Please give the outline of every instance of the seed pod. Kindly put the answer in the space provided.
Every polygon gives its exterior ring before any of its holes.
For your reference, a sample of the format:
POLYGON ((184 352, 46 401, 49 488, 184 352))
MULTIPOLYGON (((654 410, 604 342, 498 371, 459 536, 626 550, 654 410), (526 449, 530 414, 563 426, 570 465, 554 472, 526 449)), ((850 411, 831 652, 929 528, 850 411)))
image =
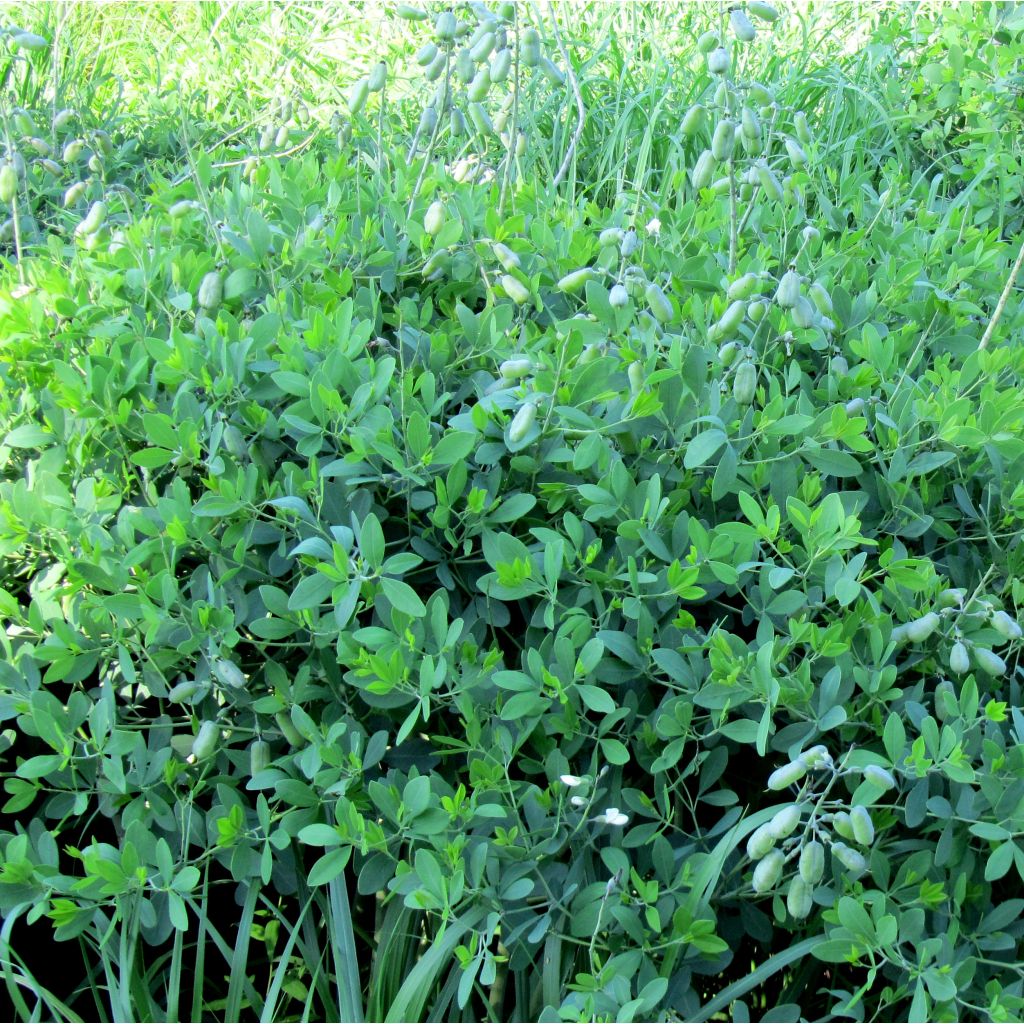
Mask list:
POLYGON ((71 185, 64 194, 63 201, 63 206, 67 208, 73 205, 85 194, 87 187, 85 182, 80 181, 71 185))
POLYGON ((277 131, 274 141, 274 146, 279 149, 285 147, 289 139, 289 127, 286 125, 281 125, 277 131))
POLYGON ((12 218, 6 218, 0 225, 0 242, 8 242, 13 236, 14 226, 14 222, 12 218))
POLYGON ((799 824, 802 816, 801 810, 795 803, 778 810, 769 823, 771 833, 776 840, 781 840, 786 838, 795 831, 799 824))
POLYGON ((219 308, 223 295, 223 283, 220 273, 216 271, 210 271, 202 279, 197 295, 197 302, 200 307, 214 313, 219 308))
POLYGON ((794 116, 793 121, 793 127, 798 140, 805 145, 810 143, 812 137, 806 117, 803 111, 797 111, 794 116))
POLYGON ((691 171, 691 178, 694 189, 698 191, 708 186, 711 181, 716 162, 711 150, 703 150, 691 171))
POLYGON ((801 851, 799 861, 799 876, 809 886, 815 885, 823 878, 825 863, 825 851, 823 845, 814 839, 804 845, 801 851))
POLYGON ((516 4, 510 0, 499 5, 498 15, 504 21, 510 23, 514 21, 516 12, 516 4))
POLYGON ((859 397, 855 397, 847 402, 844 407, 848 417, 852 417, 858 415, 864 410, 865 402, 863 398, 859 397))
POLYGON ((711 51, 708 55, 708 68, 711 73, 715 75, 725 75, 729 70, 731 62, 728 50, 722 47, 720 47, 711 51))
POLYGON ((592 343, 585 346, 577 360, 577 365, 586 365, 594 361, 603 354, 602 346, 596 343, 592 343))
POLYGON ((408 5, 399 3, 396 8, 396 14, 401 18, 408 21, 425 21, 429 16, 426 12, 408 5))
POLYGON ((1018 622, 1003 610, 999 610, 992 613, 989 621, 991 626, 1006 639, 1011 640, 1019 639, 1022 634, 1022 629, 1018 622))
POLYGON ((416 62, 422 67, 426 67, 434 62, 439 55, 438 47, 432 42, 428 42, 418 50, 415 56, 416 62))
POLYGON ((723 80, 717 86, 714 94, 713 101, 714 106, 722 110, 727 110, 729 106, 730 91, 727 83, 723 80))
POLYGON ((206 720, 201 725, 192 745, 192 754, 197 761, 202 761, 215 752, 220 736, 220 731, 215 721, 206 720))
POLYGON ((832 853, 854 878, 860 877, 867 870, 867 863, 865 859, 860 853, 843 843, 835 842, 832 845, 832 853))
POLYGON ((305 739, 295 726, 288 715, 283 712, 280 712, 275 715, 275 719, 280 729, 283 736, 290 745, 294 747, 301 747, 305 745, 305 739))
POLYGON ((835 831, 844 838, 854 840, 854 833, 850 816, 846 811, 841 811, 834 814, 832 822, 835 831))
POLYGON ((831 358, 830 369, 832 374, 838 378, 842 378, 847 376, 849 372, 849 367, 848 362, 843 355, 838 355, 831 358))
POLYGON ((91 234, 97 232, 102 225, 106 218, 107 212, 107 205, 102 201, 96 201, 91 206, 86 216, 79 224, 76 229, 76 234, 85 235, 91 234))
POLYGON ((724 119, 718 123, 713 136, 711 146, 712 153, 716 160, 724 162, 731 159, 735 143, 735 123, 728 119, 724 119))
POLYGON ((473 44, 470 51, 473 59, 478 62, 484 61, 490 56, 495 44, 495 35, 493 31, 485 31, 473 44))
POLYGON ((542 57, 540 63, 540 67, 550 83, 555 86, 562 86, 565 82, 565 75, 548 57, 542 57))
POLYGON ((38 156, 48 156, 52 153, 52 148, 46 140, 37 137, 33 137, 26 140, 28 145, 38 156))
POLYGON ((531 296, 529 289, 521 282, 516 278, 507 274, 502 276, 500 282, 502 287, 506 293, 517 305, 521 305, 529 301, 531 296))
POLYGON ((987 674, 994 677, 1000 677, 1006 673, 1007 667, 1003 659, 987 648, 975 646, 973 650, 974 658, 979 668, 987 674))
POLYGON ((712 182, 708 188, 711 193, 715 195, 724 195, 729 192, 731 185, 731 181, 729 177, 722 177, 712 182))
POLYGON ((620 243, 620 255, 624 258, 629 258, 637 248, 639 244, 639 239, 635 230, 631 228, 624 233, 620 243))
POLYGON ((756 172, 760 185, 768 196, 776 201, 782 201, 784 198, 784 190, 774 173, 763 161, 759 161, 756 165, 756 172))
POLYGON ((655 282, 650 282, 645 291, 645 296, 652 314, 659 323, 666 324, 671 321, 674 315, 674 310, 671 302, 662 290, 655 282))
POLYGON ((741 112, 741 129, 744 137, 751 140, 760 140, 761 134, 761 123, 757 115, 751 108, 744 106, 741 112))
POLYGON ((775 98, 773 92, 762 84, 757 82, 752 82, 748 87, 748 95, 752 101, 759 106, 769 106, 774 103, 775 98))
MULTIPOLYGON (((796 783, 806 774, 807 766, 799 760, 789 763, 775 770, 769 777, 766 785, 769 790, 780 791, 796 783)), ((752 364, 747 363, 743 366, 749 366, 753 369, 752 364)), ((737 375, 742 368, 742 366, 737 371, 737 375)))
POLYGON ((863 846, 870 846, 874 840, 875 834, 872 818, 868 810, 862 806, 857 806, 850 811, 850 819, 855 841, 863 846))
POLYGON ((532 360, 527 358, 505 360, 499 367, 499 373, 502 379, 509 380, 513 380, 520 379, 530 373, 534 370, 534 364, 532 360))
POLYGON ((733 281, 730 285, 727 292, 727 297, 731 300, 747 299, 758 290, 760 279, 759 275, 752 273, 746 273, 733 281))
POLYGON ((453 106, 450 113, 450 132, 453 137, 457 138, 466 134, 467 128, 465 118, 461 110, 457 107, 453 106))
POLYGON ((505 270, 510 272, 520 267, 521 263, 519 256, 512 250, 502 243, 495 242, 491 247, 496 257, 505 270))
POLYGON ((706 31, 697 40, 697 48, 700 53, 706 55, 721 46, 720 36, 714 31, 706 31))
POLYGON ((610 227, 603 230, 600 234, 599 239, 599 243, 602 247, 613 246, 618 246, 624 237, 624 233, 621 228, 614 227, 610 227))
POLYGON ((735 341, 729 341, 721 346, 718 351, 718 356, 723 368, 729 368, 740 353, 740 345, 735 341))
POLYGON ((925 615, 906 624, 906 635, 908 640, 915 643, 923 642, 939 627, 941 619, 936 612, 930 612, 925 615))
POLYGON ((540 63, 541 55, 541 42, 539 34, 536 29, 531 27, 526 29, 523 33, 521 47, 521 57, 523 64, 529 67, 535 67, 540 63))
POLYGON ((795 308, 800 297, 800 276, 793 270, 788 270, 781 279, 775 296, 775 303, 784 308, 795 308))
POLYGON ((500 83, 506 80, 510 72, 512 60, 512 54, 510 49, 506 47, 497 51, 493 56, 490 67, 490 78, 493 83, 500 83))
POLYGON ((701 104, 695 104, 687 111, 681 123, 681 129, 684 135, 692 137, 699 133, 703 126, 706 112, 706 108, 701 104))
POLYGON ((517 412, 509 428, 509 443, 518 444, 524 439, 535 422, 537 409, 536 404, 532 402, 526 402, 517 412))
POLYGON ((621 284, 615 284, 609 292, 608 300, 610 305, 614 308, 622 308, 627 305, 629 297, 626 288, 621 284))
POLYGON ((387 81, 387 77, 388 67, 386 61, 379 61, 374 67, 368 77, 368 90, 371 92, 379 92, 383 89, 387 81))
POLYGON ((819 313, 828 316, 833 312, 833 305, 831 297, 829 293, 820 282, 814 282, 809 286, 808 293, 819 313))
POLYGON ((492 134, 494 129, 490 118, 481 104, 477 102, 469 103, 468 111, 470 119, 479 133, 483 134, 492 134))
POLYGON ((43 37, 34 33, 23 31, 13 33, 13 39, 20 48, 32 51, 41 51, 49 48, 49 42, 43 37))
POLYGON ((645 379, 644 369, 643 364, 639 361, 633 361, 627 368, 627 376, 629 381, 631 392, 634 396, 639 394, 643 391, 645 379))
POLYGON ((781 851, 772 849, 759 862, 753 873, 752 886, 756 893, 763 893, 774 887, 781 876, 785 861, 785 857, 781 851))
POLYGON ((521 131, 517 133, 514 152, 517 157, 521 157, 525 154, 527 142, 525 133, 521 131))
POLYGON ((593 271, 589 268, 583 268, 565 275, 558 282, 556 286, 559 291, 568 294, 573 294, 581 290, 589 280, 593 278, 593 271))
POLYGON ((180 200, 172 205, 168 210, 169 216, 173 219, 179 219, 185 216, 194 210, 198 208, 199 204, 191 200, 180 200))
POLYGON ((767 303, 760 299, 750 303, 747 310, 747 314, 749 318, 755 325, 760 323, 763 319, 767 312, 767 303))
POLYGON ((738 40, 745 42, 749 42, 754 40, 756 36, 756 30, 743 9, 737 7, 730 10, 730 26, 733 33, 738 40))
POLYGON ((807 161, 806 154, 802 148, 796 141, 786 138, 785 145, 790 162, 795 169, 801 169, 806 165, 807 161))
POLYGON ((800 754, 799 759, 808 769, 815 769, 831 767, 833 760, 827 749, 824 745, 819 744, 809 748, 800 754))
POLYGON ((490 85, 489 71, 487 66, 480 68, 467 89, 467 96, 470 101, 476 102, 480 102, 486 98, 490 85))
POLYGON ((349 91, 348 102, 348 108, 349 114, 353 116, 361 112, 365 105, 369 94, 369 78, 363 77, 354 84, 349 91))
POLYGON ((795 326, 802 329, 810 328, 814 324, 816 316, 815 310, 811 302, 804 295, 799 295, 796 304, 792 310, 792 318, 795 326))
POLYGON ((761 20, 771 23, 775 22, 779 16, 779 12, 770 4, 761 0, 748 0, 747 5, 747 11, 761 20))
POLYGON ((471 52, 468 48, 462 48, 456 56, 454 67, 455 74, 460 83, 467 84, 472 81, 475 71, 475 67, 471 52))
POLYGON ((717 336, 723 338, 729 338, 742 324, 746 314, 747 303, 741 299, 732 302, 727 308, 718 322, 715 326, 717 336))
POLYGON ((949 666, 951 671, 958 675, 966 674, 970 669, 970 659, 966 645, 962 641, 957 641, 953 646, 950 652, 949 659, 949 666))
POLYGON ((425 232, 432 237, 436 237, 442 229, 446 218, 446 210, 444 204, 441 200, 436 200, 431 203, 426 212, 423 224, 425 232))
POLYGON ((199 690, 199 683, 195 680, 183 680, 172 687, 168 694, 168 699, 173 703, 183 704, 199 690))
POLYGON ((69 108, 64 108, 55 115, 52 123, 52 127, 55 132, 61 131, 75 118, 75 112, 69 108))
POLYGON ((747 855, 752 860, 760 860, 773 848, 776 841, 770 830, 770 822, 762 825, 753 832, 748 839, 746 846, 747 855))
MULTIPOLYGON (((745 361, 738 366, 735 372, 732 394, 734 401, 741 406, 746 406, 752 404, 756 392, 757 372, 755 367, 750 361, 745 361)), ((769 780, 769 784, 781 772, 787 769, 778 769, 769 780)), ((799 767, 801 776, 803 773, 803 765, 791 766, 787 768, 799 767)), ((783 787, 769 785, 769 788, 781 788, 783 787)))
POLYGON ((870 781, 884 791, 888 791, 896 786, 895 779, 889 771, 877 765, 868 765, 861 771, 866 781, 870 781))
POLYGON ((945 589, 939 594, 937 599, 939 606, 943 608, 954 607, 962 604, 965 594, 964 588, 956 588, 954 589, 945 589))
POLYGON ((455 15, 450 11, 442 11, 436 18, 434 27, 436 37, 440 40, 447 42, 455 38, 458 27, 455 15))
POLYGON ((796 876, 790 881, 786 902, 787 911, 794 919, 801 920, 808 916, 813 906, 813 900, 811 888, 802 877, 796 876))
POLYGON ((270 761, 271 751, 269 743, 263 740, 256 740, 250 747, 250 777, 255 776, 269 767, 270 761))
POLYGON ((0 169, 0 200, 6 204, 11 204, 17 192, 18 184, 18 176, 13 166, 6 162, 0 169))
POLYGON ((817 228, 812 225, 808 225, 803 228, 802 235, 805 245, 809 246, 820 239, 820 233, 817 228))

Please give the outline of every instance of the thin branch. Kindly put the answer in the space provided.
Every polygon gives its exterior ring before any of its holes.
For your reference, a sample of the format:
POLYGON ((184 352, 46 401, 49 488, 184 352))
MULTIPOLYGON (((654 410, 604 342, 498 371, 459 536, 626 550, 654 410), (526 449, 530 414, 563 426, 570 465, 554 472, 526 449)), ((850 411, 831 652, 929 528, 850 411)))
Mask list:
POLYGON ((1010 294, 1014 286, 1019 272, 1024 261, 1024 241, 1021 247, 993 314, 979 344, 979 351, 987 348, 989 342, 1002 315, 1010 294))
POLYGON ((548 0, 548 10, 551 17, 553 34, 560 53, 564 61, 572 90, 576 100, 578 116, 578 122, 571 141, 562 163, 553 180, 553 187, 557 189, 563 180, 574 157, 584 128, 586 113, 578 81, 567 50, 562 41, 552 3, 548 0))

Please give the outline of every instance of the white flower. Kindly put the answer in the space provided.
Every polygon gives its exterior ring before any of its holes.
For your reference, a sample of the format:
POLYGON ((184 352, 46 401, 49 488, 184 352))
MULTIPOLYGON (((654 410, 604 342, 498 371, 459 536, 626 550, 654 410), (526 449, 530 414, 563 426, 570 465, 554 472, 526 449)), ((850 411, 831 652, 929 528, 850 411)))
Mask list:
POLYGON ((646 225, 646 230, 649 235, 655 235, 659 233, 661 229, 661 222, 657 217, 653 217, 646 225))
POLYGON ((574 775, 564 774, 560 776, 560 781, 566 786, 570 788, 574 788, 579 786, 583 783, 583 779, 574 775))
POLYGON ((581 808, 586 806, 588 802, 586 798, 581 796, 573 796, 570 800, 571 805, 577 808, 581 808))
POLYGON ((598 823, 606 824, 612 826, 624 826, 629 820, 629 816, 623 813, 617 807, 609 807, 603 814, 595 816, 594 821, 598 823))

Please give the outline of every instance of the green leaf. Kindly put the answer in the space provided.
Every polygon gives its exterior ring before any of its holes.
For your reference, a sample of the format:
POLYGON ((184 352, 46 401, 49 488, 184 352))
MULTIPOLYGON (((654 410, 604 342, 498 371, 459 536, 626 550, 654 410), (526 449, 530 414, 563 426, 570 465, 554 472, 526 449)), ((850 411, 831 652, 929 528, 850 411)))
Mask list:
POLYGON ((383 592, 390 603, 397 611, 415 618, 422 618, 426 612, 425 606, 414 590, 407 584, 402 581, 393 579, 389 577, 382 577, 380 581, 383 592))

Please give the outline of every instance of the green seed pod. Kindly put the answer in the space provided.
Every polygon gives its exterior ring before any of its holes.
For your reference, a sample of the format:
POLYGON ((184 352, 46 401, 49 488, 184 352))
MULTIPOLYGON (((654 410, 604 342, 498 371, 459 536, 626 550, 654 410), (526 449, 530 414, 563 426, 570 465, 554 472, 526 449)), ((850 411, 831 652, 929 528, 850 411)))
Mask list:
POLYGON ((425 79, 429 82, 433 82, 439 80, 447 64, 447 58, 445 52, 438 52, 437 56, 429 65, 425 67, 424 74, 425 79))
POLYGON ((759 82, 752 82, 748 87, 748 95, 753 103, 759 106, 769 106, 774 103, 775 98, 773 92, 759 82))
POLYGON ((384 61, 379 61, 374 67, 368 77, 368 90, 371 92, 379 92, 383 90, 387 82, 388 64, 384 61))
POLYGON ((794 116, 793 121, 793 127, 798 140, 803 144, 809 144, 812 136, 809 127, 805 114, 801 111, 797 111, 794 116))
POLYGON ((487 67, 480 68, 467 90, 467 96, 470 101, 477 102, 483 101, 487 96, 490 86, 489 71, 487 67))
POLYGON ((516 4, 509 0, 499 5, 499 17, 505 22, 510 23, 515 20, 516 8, 516 4))
POLYGON ((728 338, 739 328, 745 318, 748 303, 741 299, 731 302, 716 325, 717 337, 728 338))
POLYGON ((706 55, 721 46, 720 38, 716 32, 712 31, 707 31, 700 36, 697 41, 697 48, 700 53, 706 55))
POLYGON ((862 771, 865 780, 870 781, 884 791, 888 791, 896 786, 895 780, 891 773, 886 769, 876 765, 868 765, 862 771))
POLYGON ((786 838, 794 832, 800 823, 802 814, 799 806, 793 804, 787 806, 776 812, 769 824, 771 833, 776 840, 781 840, 786 838))
POLYGON ((802 877, 796 876, 790 881, 786 902, 787 911, 793 919, 800 920, 806 918, 810 913, 813 906, 813 900, 811 888, 802 877))
POLYGON ((620 255, 624 258, 629 258, 635 251, 639 244, 639 239, 635 230, 631 228, 624 233, 620 243, 620 255))
POLYGON ((804 240, 804 244, 808 246, 816 242, 821 238, 820 233, 817 228, 812 225, 806 225, 802 232, 802 236, 804 240))
POLYGON ((96 201, 91 206, 86 216, 80 223, 76 229, 76 234, 87 235, 97 232, 104 222, 107 214, 107 205, 102 201, 96 201))
POLYGON ((747 5, 747 11, 752 15, 766 22, 771 23, 775 22, 779 16, 779 12, 770 4, 761 0, 748 0, 747 5))
POLYGON ((973 652, 975 661, 980 669, 990 676, 999 677, 1006 673, 1007 667, 1003 659, 989 649, 975 646, 973 652))
POLYGON ((436 127, 437 123, 437 112, 435 107, 428 106, 422 111, 419 124, 419 131, 421 135, 427 135, 432 134, 436 127))
POLYGON ((955 589, 944 589, 938 596, 938 605, 943 608, 954 607, 961 605, 965 596, 965 590, 960 587, 955 589))
POLYGON ((448 42, 455 38, 458 28, 458 24, 455 15, 450 11, 442 11, 436 18, 434 27, 436 37, 440 40, 448 42))
POLYGON ((423 227, 426 233, 432 237, 436 237, 442 229, 446 218, 446 211, 444 203, 440 200, 435 200, 429 206, 424 217, 423 227))
POLYGON ((712 194, 716 195, 724 195, 728 193, 732 184, 729 177, 722 177, 712 182, 708 187, 712 194))
POLYGON ((490 56, 495 44, 495 35, 493 31, 486 31, 481 36, 472 46, 470 51, 473 59, 478 62, 484 61, 490 56))
POLYGON ((763 893, 774 887, 781 877, 785 862, 785 858, 782 852, 778 850, 770 850, 758 864, 753 873, 752 886, 756 893, 763 893))
POLYGON ((573 294, 579 292, 589 280, 593 279, 594 275, 591 268, 581 268, 562 277, 558 282, 556 286, 558 291, 568 294, 573 294))
POLYGON ((462 112, 459 108, 453 106, 450 115, 450 132, 453 137, 457 138, 466 134, 467 130, 467 126, 465 118, 462 112))
POLYGON ((854 878, 860 877, 867 870, 867 863, 865 859, 860 853, 843 843, 835 842, 832 845, 832 853, 854 878))
POLYGON ((717 125, 712 138, 711 151, 716 160, 724 162, 731 159, 735 143, 735 123, 728 119, 723 119, 717 125))
POLYGON ((730 10, 730 26, 734 35, 739 41, 748 42, 753 41, 756 36, 756 30, 743 9, 737 7, 730 10))
POLYGON ((75 118, 75 112, 69 108, 65 108, 58 112, 55 116, 52 123, 52 127, 55 132, 60 132, 75 118))
POLYGON ((525 132, 519 131, 516 136, 516 139, 514 152, 517 157, 521 157, 525 154, 527 142, 525 132))
POLYGON ((439 54, 438 47, 432 42, 428 42, 418 50, 415 56, 416 62, 422 67, 426 67, 434 62, 439 54))
POLYGON ((75 204, 85 194, 87 187, 85 182, 79 181, 70 186, 64 194, 63 201, 63 206, 67 208, 75 204))
POLYGON ((819 313, 826 316, 832 315, 833 310, 833 304, 830 294, 820 282, 814 282, 809 286, 808 293, 819 313))
POLYGON ((504 244, 496 242, 492 247, 494 253, 499 262, 506 271, 510 272, 520 267, 521 263, 520 257, 512 250, 504 244))
POLYGON ((832 758, 827 749, 824 745, 819 744, 812 747, 800 754, 799 761, 805 765, 809 770, 830 767, 833 763, 832 758))
POLYGON ((220 729, 215 721, 206 720, 201 725, 192 745, 192 754, 197 761, 202 761, 215 752, 220 738, 220 729))
POLYGON ((194 210, 199 208, 199 204, 192 200, 180 200, 172 205, 168 210, 169 216, 173 219, 181 219, 194 210))
POLYGON ((361 112, 365 105, 369 95, 369 79, 366 77, 359 79, 351 88, 348 96, 348 110, 350 115, 354 116, 361 112))
POLYGON ((37 34, 23 31, 14 33, 13 38, 15 42, 20 48, 32 51, 41 51, 49 48, 49 42, 43 37, 37 34))
POLYGON ((470 119, 479 133, 483 134, 492 134, 494 129, 490 118, 481 104, 477 102, 469 103, 468 111, 470 119))
POLYGON ((17 192, 18 184, 18 176, 13 166, 6 162, 0 169, 0 200, 6 204, 11 205, 17 192))
POLYGON ((749 318, 755 325, 760 323, 766 314, 768 308, 767 303, 763 300, 757 300, 750 303, 747 310, 747 314, 749 318))
POLYGON ((989 621, 991 626, 1006 639, 1011 640, 1019 639, 1022 634, 1022 629, 1018 622, 1002 609, 994 612, 991 616, 989 621))
POLYGON ((766 823, 755 830, 748 839, 746 846, 747 855, 752 860, 760 860, 773 848, 776 840, 770 829, 770 823, 766 823))
POLYGON ((565 82, 565 75, 548 57, 542 57, 540 63, 540 67, 550 83, 555 86, 562 86, 565 82))
POLYGON ((716 87, 713 99, 713 105, 717 108, 723 110, 727 110, 729 106, 730 91, 727 83, 723 80, 716 87))
POLYGON ((500 282, 502 287, 506 293, 517 305, 521 305, 529 301, 531 297, 529 289, 521 282, 516 278, 507 274, 502 276, 500 282))
POLYGON ((396 7, 396 13, 398 17, 408 21, 423 21, 428 18, 428 14, 424 11, 405 4, 400 3, 396 7))
POLYGON ((809 886, 816 885, 823 877, 825 865, 825 851, 823 845, 815 839, 804 845, 801 851, 799 861, 799 874, 802 880, 809 886))
POLYGON ((534 364, 532 360, 528 358, 519 358, 506 360, 502 362, 499 368, 500 377, 506 380, 515 380, 520 379, 530 373, 534 370, 534 364))
POLYGON ((756 165, 756 172, 760 185, 768 196, 776 201, 782 201, 784 198, 784 191, 782 186, 773 172, 763 161, 759 161, 756 165))
POLYGON ((274 146, 279 149, 285 147, 289 140, 289 127, 286 125, 281 125, 275 136, 274 142, 274 146))
POLYGON ((868 810, 862 806, 856 806, 849 813, 855 841, 862 846, 870 846, 874 840, 875 834, 872 818, 868 810))
POLYGON ((775 303, 784 308, 795 308, 800 297, 800 276, 793 270, 788 270, 781 279, 775 296, 775 303))
POLYGON ((210 271, 202 279, 197 295, 197 302, 200 307, 212 312, 219 308, 223 295, 223 281, 220 273, 216 271, 210 271))
POLYGON ((249 747, 250 761, 250 777, 253 777, 264 771, 269 767, 271 755, 270 744, 263 740, 257 740, 249 747))
POLYGON ((724 47, 720 47, 711 51, 708 55, 708 68, 711 73, 715 75, 725 75, 729 70, 731 63, 729 52, 724 47))
POLYGON ((456 58, 454 67, 456 76, 461 83, 466 84, 472 81, 475 71, 475 67, 471 52, 468 48, 463 48, 458 54, 456 58))
POLYGON ((841 355, 836 355, 831 360, 830 369, 832 374, 838 378, 842 378, 847 376, 849 372, 849 366, 845 357, 841 355))
POLYGON ((603 354, 601 345, 593 343, 585 346, 577 360, 577 365, 586 365, 593 362, 603 354))
POLYGON ((906 624, 906 635, 908 640, 914 643, 920 643, 927 639, 939 627, 941 620, 937 613, 930 612, 906 624))
POLYGON ((38 156, 48 156, 52 153, 52 148, 46 140, 37 137, 33 137, 26 140, 28 145, 38 156))
POLYGON ((957 641, 953 646, 950 652, 949 659, 949 666, 951 671, 958 675, 966 674, 970 669, 970 659, 966 645, 962 641, 957 641))
POLYGON ((422 268, 421 273, 424 278, 431 281, 440 279, 446 272, 450 265, 450 261, 447 250, 441 249, 431 255, 422 268))
POLYGON ((645 291, 645 296, 652 314, 659 323, 666 324, 670 322, 674 315, 674 310, 670 300, 656 283, 650 282, 645 291))
POLYGON ((731 300, 747 299, 759 289, 760 281, 759 275, 752 273, 746 273, 730 284, 727 293, 727 297, 731 300))
POLYGON ((528 67, 535 67, 540 63, 541 55, 541 42, 539 34, 536 29, 531 27, 526 29, 522 34, 521 51, 521 59, 523 64, 528 67))
MULTIPOLYGON (((737 367, 734 378, 732 396, 737 405, 744 406, 752 404, 756 392, 757 372, 755 367, 750 361, 745 361, 737 367)), ((769 784, 781 772, 787 769, 778 769, 769 780, 769 784)), ((801 768, 800 774, 803 774, 803 765, 789 765, 788 769, 801 768)), ((769 785, 769 788, 782 788, 782 787, 769 785)))
POLYGON ((801 169, 806 165, 807 161, 806 154, 802 148, 796 141, 787 138, 785 141, 785 146, 791 165, 796 169, 801 169))
POLYGON ((302 735, 295 726, 288 715, 283 712, 280 712, 275 715, 275 719, 280 729, 283 736, 290 745, 297 748, 305 745, 306 741, 302 735))
POLYGON ((624 308, 628 303, 629 297, 626 288, 621 284, 615 284, 610 290, 608 298, 609 304, 614 308, 624 308))
POLYGON ((0 242, 7 242, 13 237, 14 223, 13 218, 6 218, 0 225, 0 242))
POLYGON ((600 234, 599 239, 599 243, 602 247, 613 246, 618 246, 621 242, 624 236, 622 228, 610 227, 603 230, 600 234))
POLYGON ((698 191, 710 185, 715 168, 716 162, 711 150, 704 150, 699 156, 691 172, 691 178, 694 189, 698 191))
POLYGON ((490 67, 490 78, 493 83, 500 83, 505 81, 508 77, 511 68, 512 60, 512 54, 510 49, 506 47, 497 51, 493 56, 490 67))
POLYGON ((854 833, 850 816, 847 812, 842 811, 836 813, 833 817, 833 826, 836 832, 844 838, 854 840, 854 833))
POLYGON ((804 329, 812 327, 815 321, 816 315, 814 307, 808 298, 799 294, 796 305, 792 308, 792 317, 794 325, 799 328, 804 329))
POLYGON ((186 702, 199 690, 199 683, 194 680, 183 680, 172 687, 168 694, 168 699, 173 703, 181 704, 186 702))
POLYGON ((729 341, 721 346, 718 351, 718 357, 724 369, 730 367, 741 351, 740 346, 737 341, 729 341))
POLYGON ((744 137, 753 140, 760 140, 761 134, 761 122, 757 115, 751 108, 744 106, 741 112, 741 126, 744 137))
MULTIPOLYGON (((802 762, 798 760, 789 763, 775 770, 769 777, 767 781, 767 789, 774 791, 781 791, 796 783, 806 774, 807 766, 802 762)), ((746 366, 753 368, 752 364, 746 363, 737 370, 737 374, 746 366)))
POLYGON ((681 129, 684 135, 692 137, 698 134, 703 127, 706 113, 706 108, 701 104, 694 104, 685 114, 681 124, 681 129))
POLYGON ((537 409, 536 403, 527 402, 518 410, 509 427, 509 443, 518 444, 524 439, 535 422, 537 409))
POLYGON ((865 407, 865 402, 863 398, 859 397, 855 397, 846 403, 844 407, 848 417, 852 417, 861 413, 865 407))
POLYGON ((643 364, 639 361, 633 361, 627 368, 627 375, 629 382, 632 395, 638 395, 644 390, 645 376, 643 364))
POLYGON ((267 151, 273 147, 276 132, 276 128, 272 125, 267 125, 263 130, 259 139, 258 146, 261 151, 267 151))

